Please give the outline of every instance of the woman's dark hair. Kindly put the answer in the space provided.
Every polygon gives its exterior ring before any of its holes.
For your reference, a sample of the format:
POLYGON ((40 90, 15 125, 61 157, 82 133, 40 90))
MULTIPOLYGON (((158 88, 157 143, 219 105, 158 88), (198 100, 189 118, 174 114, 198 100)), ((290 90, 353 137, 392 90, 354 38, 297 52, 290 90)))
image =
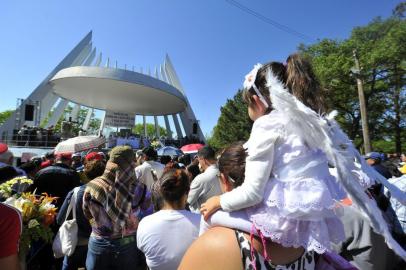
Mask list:
POLYGON ((186 166, 188 166, 191 162, 191 155, 189 154, 185 154, 183 155, 179 158, 179 162, 185 165, 186 166))
POLYGON ((165 201, 172 202, 178 202, 183 196, 189 192, 190 186, 189 178, 184 170, 176 169, 170 169, 165 171, 159 180, 158 185, 159 192, 162 197, 165 201))
MULTIPOLYGON (((259 69, 256 77, 255 84, 271 108, 272 103, 269 97, 270 93, 267 84, 267 73, 270 68, 278 79, 289 91, 292 94, 308 107, 318 113, 322 113, 326 112, 326 107, 323 90, 317 78, 314 73, 312 66, 309 60, 296 53, 289 56, 286 61, 286 65, 279 62, 270 62, 264 65, 259 69)), ((252 102, 252 96, 256 94, 253 88, 243 91, 243 99, 250 105, 252 102)))
POLYGON ((97 177, 102 175, 105 169, 106 165, 103 160, 92 160, 87 162, 86 162, 84 166, 84 172, 86 176, 89 180, 92 180, 96 178, 97 177))
POLYGON ((170 156, 166 155, 162 156, 160 158, 160 163, 164 165, 165 165, 171 161, 172 160, 170 156))
POLYGON ((190 174, 190 182, 193 181, 193 180, 196 176, 200 174, 200 170, 198 164, 191 163, 191 164, 186 167, 187 172, 190 174))
POLYGON ((35 172, 39 169, 40 165, 39 165, 33 161, 28 161, 30 162, 27 162, 23 164, 18 168, 22 169, 28 176, 31 173, 35 172))
POLYGON ((14 178, 18 176, 19 176, 19 174, 14 167, 7 165, 6 166, 0 167, 0 184, 1 184, 14 178))
POLYGON ((243 146, 243 142, 237 142, 224 149, 218 161, 218 167, 220 172, 231 179, 229 179, 231 184, 235 187, 240 186, 244 182, 245 176, 245 162, 247 154, 243 146))

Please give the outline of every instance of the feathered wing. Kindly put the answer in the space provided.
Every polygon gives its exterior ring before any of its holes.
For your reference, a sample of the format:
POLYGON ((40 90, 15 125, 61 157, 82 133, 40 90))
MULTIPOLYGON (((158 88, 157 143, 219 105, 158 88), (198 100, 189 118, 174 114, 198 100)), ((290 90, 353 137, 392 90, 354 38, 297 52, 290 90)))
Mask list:
MULTIPOLYGON (((364 189, 360 184, 356 173, 357 169, 352 158, 346 155, 344 151, 334 144, 331 134, 331 128, 326 120, 321 117, 315 112, 303 104, 286 90, 278 79, 274 75, 270 69, 268 75, 268 86, 270 90, 270 96, 274 109, 282 112, 289 119, 289 123, 287 127, 288 132, 293 132, 300 135, 309 147, 321 149, 326 155, 329 161, 337 170, 337 181, 346 191, 352 200, 370 220, 372 228, 378 233, 383 235, 389 247, 395 251, 399 256, 406 260, 406 253, 392 237, 387 225, 382 216, 381 212, 374 201, 369 198, 364 191, 364 189)), ((358 158, 361 162, 363 158, 358 158)))
POLYGON ((391 183, 374 169, 365 162, 365 160, 354 146, 351 141, 348 137, 341 129, 338 124, 334 119, 335 115, 335 111, 332 112, 326 117, 330 124, 333 138, 334 145, 344 144, 351 158, 353 158, 360 166, 360 170, 366 173, 369 178, 378 182, 385 186, 390 192, 392 197, 399 201, 402 205, 406 205, 406 193, 402 191, 397 187, 391 183))

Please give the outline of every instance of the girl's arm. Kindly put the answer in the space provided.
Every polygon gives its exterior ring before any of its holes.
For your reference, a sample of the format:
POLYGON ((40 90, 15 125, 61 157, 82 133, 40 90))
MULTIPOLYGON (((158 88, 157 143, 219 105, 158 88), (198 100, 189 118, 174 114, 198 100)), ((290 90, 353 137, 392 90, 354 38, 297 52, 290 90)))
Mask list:
POLYGON ((273 119, 274 121, 267 117, 262 117, 255 122, 249 140, 246 145, 248 146, 248 157, 246 158, 245 177, 244 183, 231 191, 218 196, 211 197, 207 202, 203 204, 200 210, 206 220, 216 211, 221 208, 225 211, 229 212, 249 207, 257 204, 262 201, 265 186, 270 177, 271 172, 273 165, 275 143, 281 135, 283 130, 283 125, 278 123, 278 119, 273 119))
POLYGON ((270 177, 274 160, 274 151, 275 143, 280 136, 278 132, 274 132, 266 127, 259 125, 257 128, 253 129, 248 146, 248 157, 246 158, 245 179, 242 185, 229 192, 225 193, 220 196, 220 205, 223 210, 229 212, 253 206, 261 202, 263 198, 264 188, 270 177))

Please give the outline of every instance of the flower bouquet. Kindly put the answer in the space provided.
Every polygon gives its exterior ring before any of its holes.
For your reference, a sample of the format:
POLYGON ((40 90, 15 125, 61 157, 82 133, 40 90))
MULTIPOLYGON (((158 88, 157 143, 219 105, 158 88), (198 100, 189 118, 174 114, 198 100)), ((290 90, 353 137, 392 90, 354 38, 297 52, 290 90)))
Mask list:
POLYGON ((4 200, 10 197, 14 194, 17 193, 21 193, 25 191, 33 182, 32 180, 24 176, 22 177, 17 177, 10 180, 0 185, 0 201, 4 200))
POLYGON ((23 255, 27 254, 31 246, 34 241, 42 240, 46 243, 50 243, 52 241, 53 233, 50 225, 54 223, 57 209, 53 203, 56 198, 51 197, 44 193, 40 196, 27 192, 29 193, 16 194, 8 198, 5 203, 17 208, 21 213, 23 226, 20 241, 19 253, 23 255))

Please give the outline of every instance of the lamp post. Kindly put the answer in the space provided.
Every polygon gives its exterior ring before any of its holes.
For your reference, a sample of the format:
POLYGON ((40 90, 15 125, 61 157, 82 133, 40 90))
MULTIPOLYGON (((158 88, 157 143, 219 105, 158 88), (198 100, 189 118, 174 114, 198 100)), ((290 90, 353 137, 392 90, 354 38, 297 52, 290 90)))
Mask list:
POLYGON ((351 70, 354 74, 356 78, 358 91, 360 109, 362 128, 364 145, 364 149, 365 153, 367 153, 371 152, 371 146, 369 134, 368 121, 366 108, 364 92, 363 87, 363 82, 361 76, 361 70, 359 60, 357 55, 357 51, 354 49, 353 51, 353 55, 355 63, 355 67, 351 70))

